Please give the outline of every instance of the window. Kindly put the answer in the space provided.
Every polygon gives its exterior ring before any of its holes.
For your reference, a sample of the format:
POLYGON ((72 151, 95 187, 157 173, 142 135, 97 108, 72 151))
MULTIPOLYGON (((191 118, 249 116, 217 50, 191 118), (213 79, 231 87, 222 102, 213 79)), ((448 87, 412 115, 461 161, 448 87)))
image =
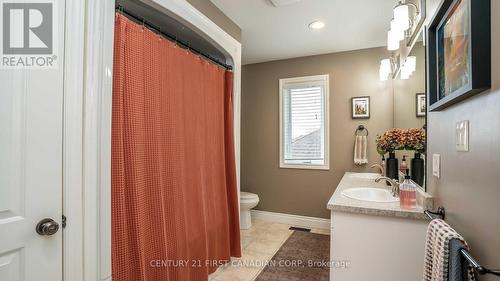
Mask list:
POLYGON ((280 97, 280 168, 321 169, 329 169, 329 132, 328 127, 329 107, 328 103, 329 89, 329 75, 313 76, 284 79, 279 79, 280 97))

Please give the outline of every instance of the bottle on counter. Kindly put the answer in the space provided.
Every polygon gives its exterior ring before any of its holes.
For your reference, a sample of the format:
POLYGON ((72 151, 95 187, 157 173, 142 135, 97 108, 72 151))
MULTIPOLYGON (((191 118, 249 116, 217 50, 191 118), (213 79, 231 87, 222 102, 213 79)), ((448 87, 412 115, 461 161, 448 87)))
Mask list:
POLYGON ((404 181, 400 185, 400 207, 403 209, 415 209, 416 207, 416 199, 417 185, 412 181, 410 176, 406 174, 404 181))
POLYGON ((384 176, 386 176, 386 164, 385 155, 382 155, 382 159, 380 164, 382 168, 383 177, 384 176))
POLYGON ((399 169, 398 160, 396 157, 396 156, 395 152, 390 152, 389 154, 389 158, 386 159, 386 176, 392 179, 398 180, 399 178, 399 169))
POLYGON ((406 174, 407 170, 408 170, 408 166, 406 160, 406 155, 403 155, 403 157, 402 161, 400 165, 400 169, 401 173, 406 174))

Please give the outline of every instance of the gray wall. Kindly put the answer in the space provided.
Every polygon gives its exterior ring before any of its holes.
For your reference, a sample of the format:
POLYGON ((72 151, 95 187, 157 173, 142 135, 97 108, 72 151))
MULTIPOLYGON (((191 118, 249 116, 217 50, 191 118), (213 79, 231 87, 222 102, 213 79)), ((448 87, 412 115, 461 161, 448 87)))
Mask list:
MULTIPOLYGON (((428 166, 428 190, 437 198, 437 204, 445 207, 447 211, 447 220, 456 230, 460 232, 471 245, 473 254, 483 263, 493 267, 500 268, 500 121, 500 16, 500 1, 492 0, 492 89, 442 111, 429 114, 429 158, 433 154, 441 154, 441 179, 432 176, 432 166, 428 166), (461 120, 470 120, 470 152, 455 152, 455 123, 461 120)), ((498 280, 498 278, 489 277, 479 280, 498 280)))
POLYGON ((370 171, 368 167, 356 167, 353 163, 353 154, 354 132, 359 123, 366 125, 370 132, 369 141, 369 162, 380 162, 375 145, 375 136, 393 127, 393 98, 391 81, 380 82, 378 75, 380 60, 388 55, 385 48, 370 49, 323 55, 270 62, 243 66, 242 75, 242 109, 241 178, 242 190, 257 193, 260 197, 260 202, 256 209, 268 211, 317 217, 329 218, 329 213, 325 207, 345 171, 370 171), (330 171, 279 169, 279 106, 278 79, 321 74, 330 74, 330 171), (350 99, 355 96, 371 96, 371 120, 352 120, 350 99))
POLYGON ((241 30, 237 24, 236 24, 220 10, 209 0, 186 0, 193 6, 202 13, 209 18, 226 32, 234 38, 240 42, 241 42, 241 30))

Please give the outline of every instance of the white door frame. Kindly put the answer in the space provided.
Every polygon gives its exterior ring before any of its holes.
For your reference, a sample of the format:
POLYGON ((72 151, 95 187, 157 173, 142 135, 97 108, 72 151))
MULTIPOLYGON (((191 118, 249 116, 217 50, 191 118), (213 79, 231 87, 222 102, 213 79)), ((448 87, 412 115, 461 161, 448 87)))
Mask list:
MULTIPOLYGON (((111 280, 111 122, 112 76, 114 33, 114 1, 90 0, 66 0, 65 49, 63 160, 63 212, 67 218, 67 224, 63 231, 64 247, 64 281, 98 281, 111 280)), ((234 120, 236 165, 238 184, 238 196, 240 188, 240 158, 241 44, 229 35, 185 0, 143 0, 165 10, 198 29, 230 55, 234 63, 234 120)))
POLYGON ((66 12, 65 31, 65 47, 64 54, 65 58, 64 73, 63 138, 63 214, 68 218, 66 226, 63 230, 63 280, 83 281, 83 201, 82 197, 83 189, 83 83, 85 30, 85 1, 77 1, 67 0, 65 8, 66 12))

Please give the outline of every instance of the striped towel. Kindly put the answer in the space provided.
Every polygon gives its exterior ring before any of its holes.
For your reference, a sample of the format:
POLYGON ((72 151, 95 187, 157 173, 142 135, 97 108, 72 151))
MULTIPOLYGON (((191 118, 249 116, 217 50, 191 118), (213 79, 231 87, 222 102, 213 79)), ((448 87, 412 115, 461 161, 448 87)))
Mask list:
MULTIPOLYGON (((448 265, 450 253, 450 249, 449 244, 452 239, 456 239, 461 241, 468 251, 469 247, 463 237, 459 234, 444 221, 440 219, 435 219, 430 222, 427 230, 425 250, 424 273, 423 281, 448 281, 449 274, 448 273, 448 265)), ((468 281, 476 281, 473 269, 469 264, 468 273, 468 281)))

